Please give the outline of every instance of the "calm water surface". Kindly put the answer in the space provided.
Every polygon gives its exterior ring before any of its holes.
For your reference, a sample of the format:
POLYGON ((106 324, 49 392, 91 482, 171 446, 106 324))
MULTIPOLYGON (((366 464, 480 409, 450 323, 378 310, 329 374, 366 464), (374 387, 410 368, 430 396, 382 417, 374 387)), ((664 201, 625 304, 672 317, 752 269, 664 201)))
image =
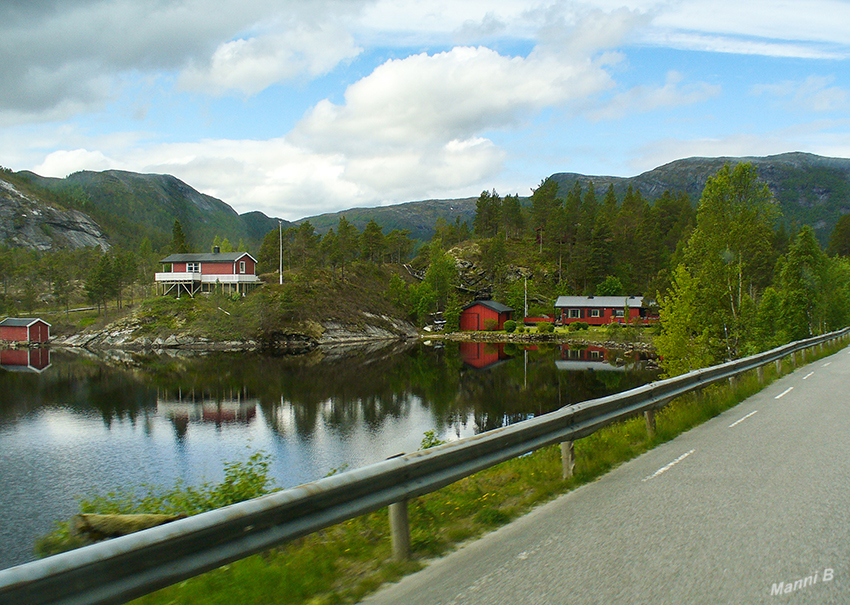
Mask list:
POLYGON ((33 559, 32 544, 59 520, 67 520, 77 512, 77 496, 114 491, 135 491, 146 485, 172 486, 178 479, 190 485, 223 479, 223 463, 245 459, 258 449, 272 455, 272 474, 278 487, 290 487, 325 476, 336 469, 358 467, 418 449, 424 432, 433 429, 442 440, 453 440, 509 424, 573 403, 634 387, 654 379, 656 373, 637 358, 614 360, 614 354, 593 347, 571 350, 566 345, 525 349, 516 346, 468 343, 433 346, 417 344, 326 350, 295 357, 268 357, 257 354, 137 355, 116 352, 105 355, 47 351, 22 359, 20 355, 0 357, 0 503, 4 509, 0 526, 0 569, 33 559))

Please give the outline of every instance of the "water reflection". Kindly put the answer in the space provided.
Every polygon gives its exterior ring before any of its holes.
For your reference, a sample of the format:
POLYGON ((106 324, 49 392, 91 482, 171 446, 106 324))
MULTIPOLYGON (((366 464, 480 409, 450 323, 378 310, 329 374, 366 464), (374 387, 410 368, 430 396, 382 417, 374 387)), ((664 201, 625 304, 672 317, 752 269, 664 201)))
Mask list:
POLYGON ((246 458, 246 451, 264 450, 272 456, 272 473, 281 488, 311 481, 337 468, 362 466, 402 452, 416 451, 425 431, 434 430, 440 439, 451 440, 510 424, 569 404, 637 386, 655 377, 640 361, 591 347, 492 345, 466 343, 432 347, 410 342, 374 348, 322 350, 298 357, 270 357, 257 354, 161 355, 111 352, 104 356, 52 351, 42 372, 0 371, 0 465, 0 491, 7 523, 0 527, 0 567, 32 558, 28 546, 55 522, 76 513, 75 495, 137 488, 143 484, 170 485, 177 479, 190 484, 221 480, 223 462, 246 458))
POLYGON ((38 348, 12 349, 6 349, 0 350, 0 368, 7 371, 15 371, 40 373, 50 367, 50 348, 38 348))

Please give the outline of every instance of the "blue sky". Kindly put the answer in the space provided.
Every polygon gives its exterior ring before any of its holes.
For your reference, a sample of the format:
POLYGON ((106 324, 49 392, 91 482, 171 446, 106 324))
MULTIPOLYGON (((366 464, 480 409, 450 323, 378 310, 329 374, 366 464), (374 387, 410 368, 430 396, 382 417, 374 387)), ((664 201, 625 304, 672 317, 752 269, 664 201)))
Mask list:
POLYGON ((291 220, 330 211, 424 199, 476 196, 484 189, 526 195, 547 176, 558 171, 629 177, 679 158, 698 156, 758 156, 795 151, 850 158, 850 1, 716 0, 562 2, 545 0, 430 0, 4 0, 0 11, 0 165, 60 178, 78 170, 118 169, 171 174, 243 212, 254 210, 291 220))

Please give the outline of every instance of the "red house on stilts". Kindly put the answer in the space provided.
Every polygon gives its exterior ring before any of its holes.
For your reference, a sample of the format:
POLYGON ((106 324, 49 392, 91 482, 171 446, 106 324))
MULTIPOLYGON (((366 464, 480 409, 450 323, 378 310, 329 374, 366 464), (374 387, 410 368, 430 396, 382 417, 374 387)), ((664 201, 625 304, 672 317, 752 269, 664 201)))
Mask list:
POLYGON ((199 253, 173 254, 160 261, 166 270, 155 274, 158 292, 164 295, 177 295, 186 294, 191 297, 200 292, 211 292, 217 289, 228 294, 236 292, 244 294, 262 283, 256 273, 257 260, 247 252, 221 253, 217 246, 212 253, 199 253))

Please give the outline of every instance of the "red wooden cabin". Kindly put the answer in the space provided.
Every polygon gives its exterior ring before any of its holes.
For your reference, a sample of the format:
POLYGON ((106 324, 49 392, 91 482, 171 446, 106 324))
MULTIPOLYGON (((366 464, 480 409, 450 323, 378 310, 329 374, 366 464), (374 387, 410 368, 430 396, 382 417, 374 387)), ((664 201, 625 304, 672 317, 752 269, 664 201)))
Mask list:
POLYGON ((488 300, 484 301, 480 300, 468 304, 463 309, 460 316, 460 331, 479 331, 491 329, 500 330, 504 329, 504 323, 512 318, 513 309, 497 302, 488 300))
POLYGON ((0 322, 0 341, 13 342, 36 343, 47 343, 50 337, 49 332, 51 325, 40 318, 6 318, 0 322))

